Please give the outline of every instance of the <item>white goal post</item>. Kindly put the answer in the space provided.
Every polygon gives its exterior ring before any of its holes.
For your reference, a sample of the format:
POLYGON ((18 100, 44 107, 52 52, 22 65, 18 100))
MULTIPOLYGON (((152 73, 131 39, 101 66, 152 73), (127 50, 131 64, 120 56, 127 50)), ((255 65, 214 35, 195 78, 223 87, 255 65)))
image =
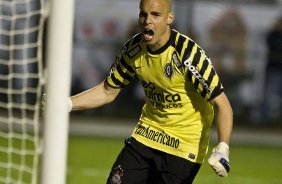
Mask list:
POLYGON ((68 134, 69 117, 67 100, 70 94, 71 72, 72 41, 73 34, 74 0, 50 0, 50 13, 49 15, 47 37, 48 35, 47 46, 47 91, 46 89, 47 96, 46 119, 44 129, 44 137, 42 179, 42 184, 64 184, 66 179, 66 170, 68 134))

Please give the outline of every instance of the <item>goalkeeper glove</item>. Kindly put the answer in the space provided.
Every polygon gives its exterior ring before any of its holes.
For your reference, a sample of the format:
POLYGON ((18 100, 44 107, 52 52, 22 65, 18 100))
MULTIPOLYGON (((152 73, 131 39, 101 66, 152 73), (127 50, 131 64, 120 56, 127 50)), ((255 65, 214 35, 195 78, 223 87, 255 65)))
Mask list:
POLYGON ((229 147, 226 143, 222 142, 220 142, 213 150, 211 155, 209 159, 208 158, 208 162, 214 170, 216 174, 222 177, 226 177, 228 174, 230 170, 229 158, 229 147))

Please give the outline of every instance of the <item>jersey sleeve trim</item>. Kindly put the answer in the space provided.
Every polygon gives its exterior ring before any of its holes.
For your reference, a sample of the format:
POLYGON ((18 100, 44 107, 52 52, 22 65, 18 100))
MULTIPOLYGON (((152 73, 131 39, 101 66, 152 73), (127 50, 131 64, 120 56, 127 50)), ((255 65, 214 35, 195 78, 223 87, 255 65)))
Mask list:
POLYGON ((220 95, 223 91, 224 93, 224 89, 221 85, 217 85, 219 86, 215 86, 217 87, 214 89, 212 94, 208 100, 209 101, 220 95))
POLYGON ((124 88, 125 86, 119 79, 114 76, 116 75, 111 75, 111 77, 110 77, 113 83, 119 88, 124 88))
MULTIPOLYGON (((119 85, 112 85, 116 83, 113 83, 110 82, 111 79, 112 81, 113 82, 113 80, 117 80, 118 79, 113 79, 112 76, 111 78, 107 78, 105 81, 109 86, 113 88, 118 89, 124 88, 124 85, 121 83, 120 87, 119 85)), ((116 82, 119 83, 120 85, 120 82, 116 82)))

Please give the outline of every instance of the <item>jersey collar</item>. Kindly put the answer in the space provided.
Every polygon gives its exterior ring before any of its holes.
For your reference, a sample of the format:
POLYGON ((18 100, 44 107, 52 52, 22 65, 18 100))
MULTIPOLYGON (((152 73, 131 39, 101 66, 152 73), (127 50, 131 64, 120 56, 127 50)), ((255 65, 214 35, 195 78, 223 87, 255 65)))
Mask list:
POLYGON ((176 31, 172 29, 171 32, 170 38, 169 39, 164 46, 163 46, 157 50, 156 51, 152 51, 149 47, 148 45, 147 48, 148 53, 156 55, 156 54, 160 54, 166 50, 169 46, 173 44, 176 36, 176 31))

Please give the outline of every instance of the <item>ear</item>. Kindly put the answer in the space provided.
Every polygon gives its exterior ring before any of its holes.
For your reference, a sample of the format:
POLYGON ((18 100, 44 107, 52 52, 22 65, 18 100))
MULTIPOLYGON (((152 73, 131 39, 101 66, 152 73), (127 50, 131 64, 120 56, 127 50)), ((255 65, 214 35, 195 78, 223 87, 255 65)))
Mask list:
POLYGON ((172 24, 174 20, 174 13, 172 12, 170 12, 168 16, 168 22, 167 20, 168 25, 172 24))

